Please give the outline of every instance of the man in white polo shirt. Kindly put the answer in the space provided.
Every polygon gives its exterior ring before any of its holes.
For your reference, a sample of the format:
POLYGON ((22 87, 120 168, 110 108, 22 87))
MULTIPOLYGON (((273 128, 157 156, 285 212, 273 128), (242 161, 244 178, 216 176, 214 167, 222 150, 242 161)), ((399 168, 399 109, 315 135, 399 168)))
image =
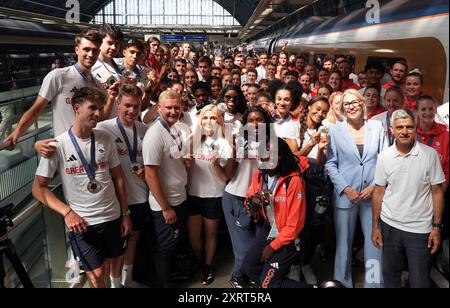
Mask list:
POLYGON ((437 152, 432 148, 415 141, 416 137, 414 116, 401 109, 393 113, 391 121, 391 129, 395 139, 395 144, 380 154, 375 173, 375 181, 376 187, 373 193, 373 219, 372 242, 379 250, 383 246, 382 263, 382 269, 385 288, 399 288, 401 280, 402 258, 406 255, 409 268, 409 280, 412 288, 426 288, 430 287, 429 275, 431 255, 438 250, 441 243, 442 217, 444 206, 444 196, 442 184, 445 179, 437 152))
POLYGON ((158 106, 160 117, 148 130, 143 140, 143 153, 146 182, 150 189, 149 201, 152 212, 156 242, 154 254, 154 261, 157 275, 161 287, 169 287, 169 272, 173 257, 185 229, 187 217, 186 201, 187 197, 186 190, 187 180, 186 161, 182 158, 183 142, 182 133, 177 124, 181 113, 181 97, 175 90, 166 90, 160 96, 158 106))

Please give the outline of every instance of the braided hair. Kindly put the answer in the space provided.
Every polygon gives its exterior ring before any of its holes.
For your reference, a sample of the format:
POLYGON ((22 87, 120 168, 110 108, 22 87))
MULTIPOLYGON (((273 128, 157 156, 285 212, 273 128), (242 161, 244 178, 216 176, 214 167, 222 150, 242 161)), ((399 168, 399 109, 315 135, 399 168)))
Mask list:
POLYGON ((327 98, 323 96, 317 96, 312 99, 309 102, 307 106, 304 110, 303 113, 299 119, 300 123, 300 144, 299 149, 303 149, 303 143, 305 138, 304 136, 308 129, 307 122, 308 115, 310 110, 309 111, 309 107, 320 101, 327 103, 328 105, 330 104, 327 98))

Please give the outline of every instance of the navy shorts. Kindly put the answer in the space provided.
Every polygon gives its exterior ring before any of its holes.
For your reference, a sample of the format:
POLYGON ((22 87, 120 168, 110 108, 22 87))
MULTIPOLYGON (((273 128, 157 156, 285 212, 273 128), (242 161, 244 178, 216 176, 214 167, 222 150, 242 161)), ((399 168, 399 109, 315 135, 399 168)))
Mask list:
POLYGON ((110 259, 118 257, 124 254, 125 248, 126 238, 121 238, 121 217, 115 220, 87 227, 87 231, 84 233, 79 233, 69 232, 69 238, 74 255, 80 266, 82 268, 86 271, 92 271, 100 267, 104 263, 105 259, 110 259))
POLYGON ((146 202, 141 204, 129 205, 129 209, 131 213, 130 218, 131 216, 132 226, 132 231, 137 232, 143 231, 145 223, 149 220, 150 214, 150 208, 148 202, 146 202))
POLYGON ((222 215, 222 198, 202 198, 194 196, 188 196, 188 216, 195 216, 200 215, 205 218, 209 219, 214 220, 220 219, 222 215))

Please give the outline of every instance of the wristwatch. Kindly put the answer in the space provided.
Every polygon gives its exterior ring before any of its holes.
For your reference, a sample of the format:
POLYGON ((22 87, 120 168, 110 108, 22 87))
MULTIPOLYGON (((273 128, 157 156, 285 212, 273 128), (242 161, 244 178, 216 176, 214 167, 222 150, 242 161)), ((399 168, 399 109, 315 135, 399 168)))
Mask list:
POLYGON ((127 210, 123 212, 122 211, 122 216, 126 217, 131 215, 131 213, 129 209, 127 210))
POLYGON ((443 229, 443 225, 442 223, 440 224, 432 223, 432 227, 433 229, 437 229, 441 230, 443 229))

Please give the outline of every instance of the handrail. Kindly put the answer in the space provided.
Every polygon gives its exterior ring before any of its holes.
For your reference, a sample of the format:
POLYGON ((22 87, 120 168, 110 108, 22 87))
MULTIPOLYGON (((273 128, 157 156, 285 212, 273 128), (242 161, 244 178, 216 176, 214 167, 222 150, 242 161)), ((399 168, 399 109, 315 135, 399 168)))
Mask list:
MULTIPOLYGON (((39 201, 37 199, 32 205, 28 207, 18 215, 17 216, 13 218, 13 226, 9 229, 9 233, 10 232, 17 228, 36 212, 39 209, 44 205, 39 201)), ((57 189, 61 184, 51 186, 50 190, 53 191, 57 189)))
MULTIPOLYGON (((17 140, 16 144, 32 138, 42 133, 51 129, 52 129, 52 124, 48 124, 31 132, 27 133, 23 135, 17 140)), ((2 151, 14 145, 13 144, 11 141, 7 141, 9 142, 4 142, 0 144, 0 151, 2 151)))

